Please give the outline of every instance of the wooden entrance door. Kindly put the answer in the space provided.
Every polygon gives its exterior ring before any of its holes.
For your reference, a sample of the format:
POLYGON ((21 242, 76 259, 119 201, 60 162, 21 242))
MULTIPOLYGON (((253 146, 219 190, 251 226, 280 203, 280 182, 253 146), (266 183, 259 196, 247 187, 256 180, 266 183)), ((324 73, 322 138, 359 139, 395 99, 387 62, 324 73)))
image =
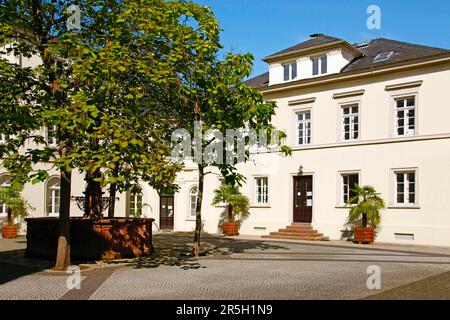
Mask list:
POLYGON ((174 195, 161 195, 160 198, 160 229, 163 230, 173 230, 174 228, 174 195))
POLYGON ((294 177, 294 222, 303 223, 312 223, 313 201, 313 180, 312 176, 300 177, 294 177))

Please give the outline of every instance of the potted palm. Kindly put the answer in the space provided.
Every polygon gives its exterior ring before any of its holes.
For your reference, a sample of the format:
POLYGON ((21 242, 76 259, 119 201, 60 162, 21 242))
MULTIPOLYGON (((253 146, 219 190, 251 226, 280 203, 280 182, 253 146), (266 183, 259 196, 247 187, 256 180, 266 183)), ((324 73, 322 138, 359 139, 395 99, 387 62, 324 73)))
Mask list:
POLYGON ((29 212, 32 208, 27 201, 23 198, 21 194, 22 188, 17 186, 0 187, 0 198, 1 202, 7 206, 7 217, 6 224, 2 226, 1 230, 3 238, 16 238, 18 233, 18 225, 20 225, 23 219, 28 216, 29 212))
POLYGON ((364 186, 362 187, 356 184, 353 191, 355 195, 351 197, 347 203, 347 205, 352 206, 349 212, 349 223, 354 226, 354 243, 371 244, 374 242, 375 232, 381 221, 380 211, 386 207, 384 201, 372 186, 364 186))
POLYGON ((225 210, 223 214, 223 217, 221 226, 224 234, 228 236, 234 236, 239 235, 238 231, 241 224, 249 215, 249 199, 241 193, 238 187, 234 185, 226 184, 222 184, 218 189, 214 191, 215 195, 211 204, 215 206, 221 205, 225 205, 225 210))

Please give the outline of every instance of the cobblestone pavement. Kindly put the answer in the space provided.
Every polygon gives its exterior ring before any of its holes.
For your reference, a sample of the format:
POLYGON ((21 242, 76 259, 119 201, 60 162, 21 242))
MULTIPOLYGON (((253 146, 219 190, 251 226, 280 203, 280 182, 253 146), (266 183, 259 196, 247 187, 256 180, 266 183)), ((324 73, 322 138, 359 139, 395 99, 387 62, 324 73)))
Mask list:
MULTIPOLYGON (((0 299, 170 299, 185 300, 208 299, 356 299, 450 299, 450 255, 429 252, 421 253, 419 249, 410 250, 406 247, 385 249, 366 246, 356 246, 322 243, 265 242, 254 240, 240 240, 211 237, 204 239, 205 256, 195 259, 187 255, 192 238, 178 235, 156 235, 155 240, 156 251, 153 257, 118 261, 101 265, 103 268, 84 272, 80 290, 68 291, 65 287, 66 275, 56 274, 40 271, 34 274, 32 270, 24 269, 16 275, 2 281, 0 276, 0 299), (367 268, 374 265, 380 266, 382 290, 368 290, 366 284, 368 277, 367 268)), ((0 271, 7 271, 4 264, 0 263, 0 271)))

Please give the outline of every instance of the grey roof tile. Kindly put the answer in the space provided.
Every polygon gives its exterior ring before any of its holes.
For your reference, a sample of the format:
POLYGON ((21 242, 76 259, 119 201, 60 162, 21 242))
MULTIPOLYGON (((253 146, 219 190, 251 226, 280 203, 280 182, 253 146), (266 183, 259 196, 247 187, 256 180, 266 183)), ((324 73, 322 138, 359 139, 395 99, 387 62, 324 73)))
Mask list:
MULTIPOLYGON (((362 70, 379 66, 387 66, 391 64, 413 61, 420 59, 427 58, 443 54, 450 54, 450 50, 414 44, 398 41, 381 38, 368 41, 367 46, 358 48, 359 51, 363 53, 363 56, 352 61, 342 69, 341 73, 345 73, 349 72, 362 70), (386 52, 393 52, 392 57, 386 61, 374 62, 374 58, 379 54, 386 52)), ((297 50, 310 48, 332 42, 341 41, 341 39, 327 36, 320 36, 282 51, 270 56, 270 57, 297 50)), ((246 83, 255 88, 260 88, 267 87, 269 82, 269 73, 267 72, 246 81, 246 83)))

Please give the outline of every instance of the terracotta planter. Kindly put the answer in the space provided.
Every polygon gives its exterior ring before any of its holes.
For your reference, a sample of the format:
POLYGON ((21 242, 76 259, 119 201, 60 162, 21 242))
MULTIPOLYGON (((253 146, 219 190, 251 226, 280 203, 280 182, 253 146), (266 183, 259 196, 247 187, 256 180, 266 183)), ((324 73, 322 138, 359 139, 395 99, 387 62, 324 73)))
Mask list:
POLYGON ((238 224, 234 222, 229 222, 231 223, 225 223, 222 225, 223 233, 228 236, 235 236, 239 235, 238 228, 238 224))
POLYGON ((17 238, 17 227, 15 226, 3 226, 1 230, 2 232, 2 238, 8 238, 12 239, 17 238))
POLYGON ((374 242, 375 234, 374 229, 370 228, 355 228, 354 233, 354 238, 353 242, 355 243, 364 244, 371 244, 374 242))

